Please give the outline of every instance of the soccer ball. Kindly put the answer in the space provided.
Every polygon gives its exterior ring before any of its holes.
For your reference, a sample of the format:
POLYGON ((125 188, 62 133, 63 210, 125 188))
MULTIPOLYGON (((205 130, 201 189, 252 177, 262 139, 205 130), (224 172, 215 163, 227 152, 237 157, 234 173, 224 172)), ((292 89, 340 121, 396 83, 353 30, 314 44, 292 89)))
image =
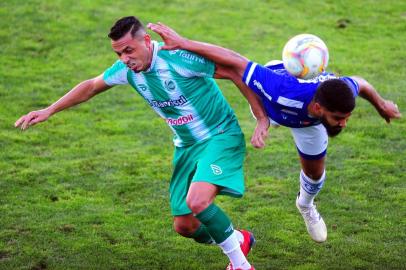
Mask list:
POLYGON ((314 78, 320 73, 324 71, 328 64, 329 56, 328 49, 324 42, 317 36, 309 34, 302 34, 295 36, 288 41, 284 47, 282 54, 283 65, 288 72, 294 76, 305 80, 314 78))

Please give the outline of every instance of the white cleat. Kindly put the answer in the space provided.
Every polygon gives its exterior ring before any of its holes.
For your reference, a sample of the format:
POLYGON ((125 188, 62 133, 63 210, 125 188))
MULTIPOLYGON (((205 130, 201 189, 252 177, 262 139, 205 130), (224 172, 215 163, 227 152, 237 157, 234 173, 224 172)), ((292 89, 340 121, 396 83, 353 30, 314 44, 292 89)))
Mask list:
POLYGON ((309 207, 304 207, 299 205, 298 203, 298 199, 296 199, 296 206, 303 217, 304 220, 307 228, 307 230, 313 240, 319 243, 325 242, 327 238, 327 230, 326 225, 323 219, 319 213, 318 212, 315 205, 313 205, 309 207))

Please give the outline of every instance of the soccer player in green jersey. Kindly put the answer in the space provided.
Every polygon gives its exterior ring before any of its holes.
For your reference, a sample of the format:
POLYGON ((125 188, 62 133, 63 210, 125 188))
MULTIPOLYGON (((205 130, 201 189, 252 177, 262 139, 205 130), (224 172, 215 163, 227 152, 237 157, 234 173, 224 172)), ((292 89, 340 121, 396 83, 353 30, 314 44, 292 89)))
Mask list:
MULTIPOLYGON (((30 126, 46 120, 53 114, 88 100, 94 96, 117 85, 130 84, 168 125, 174 133, 175 150, 173 163, 174 169, 170 184, 170 204, 176 232, 200 243, 216 243, 230 259, 229 269, 254 269, 246 259, 247 255, 255 241, 252 233, 244 230, 235 230, 228 216, 213 201, 218 194, 224 194, 235 197, 241 197, 244 192, 243 163, 245 152, 245 139, 233 111, 225 100, 213 78, 223 78, 228 71, 201 56, 185 50, 159 50, 163 44, 153 41, 137 18, 130 16, 118 20, 110 30, 111 47, 120 59, 99 76, 82 82, 50 106, 41 110, 30 112, 17 120, 15 126, 25 130, 30 126)), ((257 128, 251 141, 255 147, 263 143, 262 127, 269 123, 261 105, 252 93, 244 93, 253 109, 264 116, 258 120, 257 128)))

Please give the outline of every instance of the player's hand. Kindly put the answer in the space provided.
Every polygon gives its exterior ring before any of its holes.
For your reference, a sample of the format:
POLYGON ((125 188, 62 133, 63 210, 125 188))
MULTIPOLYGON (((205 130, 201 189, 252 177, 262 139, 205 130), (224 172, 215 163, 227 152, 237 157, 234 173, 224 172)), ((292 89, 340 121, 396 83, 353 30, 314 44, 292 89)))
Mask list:
POLYGON ((183 48, 183 44, 188 40, 186 39, 181 36, 172 29, 169 27, 159 22, 156 24, 152 23, 148 23, 147 28, 148 28, 153 31, 160 35, 165 44, 165 45, 161 47, 161 49, 168 50, 172 50, 179 49, 183 48))
POLYGON ((265 147, 265 141, 268 136, 269 131, 268 131, 270 126, 269 119, 267 118, 264 118, 257 120, 257 125, 252 136, 251 140, 251 144, 256 148, 261 148, 265 147))
POLYGON ((402 116, 398 108, 397 104, 396 104, 392 101, 388 100, 384 100, 384 105, 383 103, 382 109, 379 110, 379 114, 385 119, 387 123, 390 123, 391 119, 394 119, 399 118, 402 116))
POLYGON ((16 128, 19 127, 23 130, 27 129, 28 127, 47 120, 51 115, 51 113, 46 109, 42 109, 44 110, 33 111, 21 117, 16 121, 14 125, 16 128))

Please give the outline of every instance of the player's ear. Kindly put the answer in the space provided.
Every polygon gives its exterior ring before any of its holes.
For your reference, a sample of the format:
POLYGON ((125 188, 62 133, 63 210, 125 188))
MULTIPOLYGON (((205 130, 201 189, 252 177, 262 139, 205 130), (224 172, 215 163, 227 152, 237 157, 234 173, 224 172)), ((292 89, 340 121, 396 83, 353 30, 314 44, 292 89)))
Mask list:
POLYGON ((151 36, 149 34, 145 34, 144 36, 144 40, 147 47, 150 47, 151 43, 151 36))
POLYGON ((321 104, 317 102, 314 102, 313 107, 314 112, 318 115, 316 116, 321 116, 323 113, 323 106, 319 105, 321 104))

